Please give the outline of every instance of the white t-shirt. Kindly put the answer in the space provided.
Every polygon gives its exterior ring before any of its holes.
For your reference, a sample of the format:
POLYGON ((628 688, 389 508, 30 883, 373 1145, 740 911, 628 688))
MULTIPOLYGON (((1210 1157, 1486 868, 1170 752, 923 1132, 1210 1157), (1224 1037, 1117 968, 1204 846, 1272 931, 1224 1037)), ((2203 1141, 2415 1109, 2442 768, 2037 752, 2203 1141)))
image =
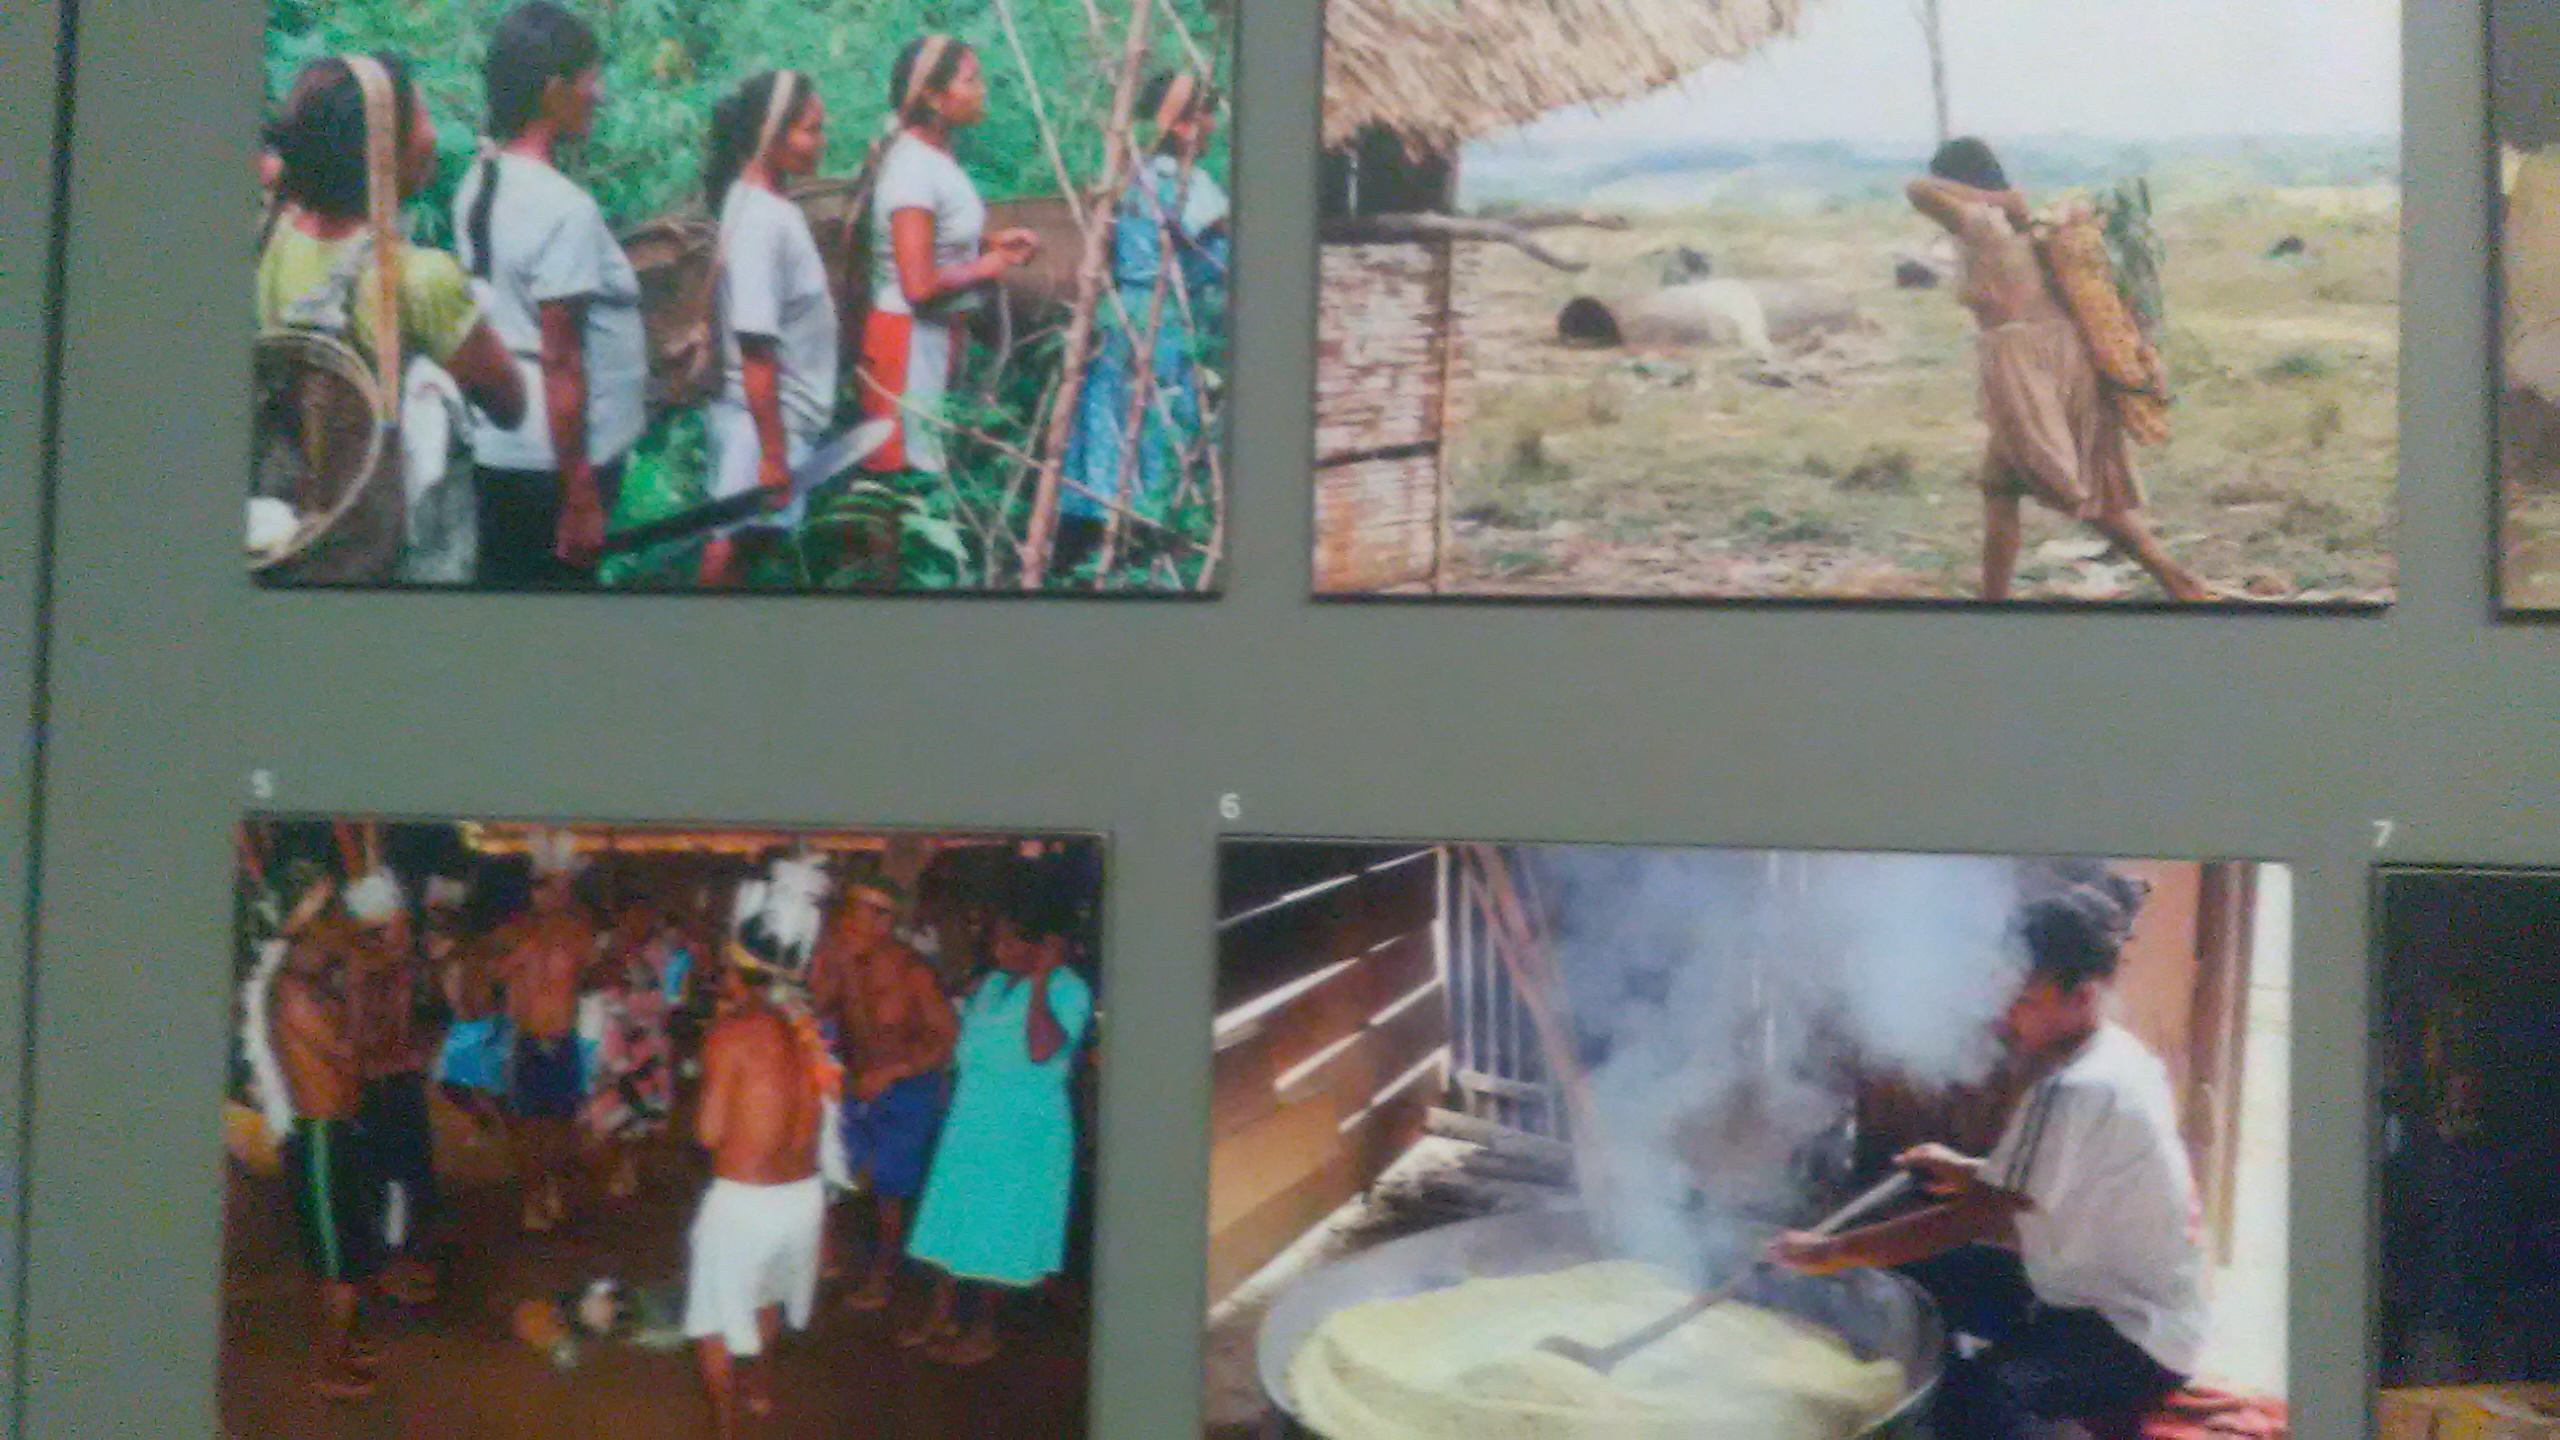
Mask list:
POLYGON ((531 157, 502 152, 496 159, 496 197, 489 219, 489 261, 484 281, 468 223, 479 198, 484 166, 472 164, 453 202, 457 255, 470 273, 492 329, 518 361, 527 400, 524 418, 514 427, 499 427, 475 413, 472 450, 479 463, 496 468, 539 471, 556 468, 540 358, 540 303, 582 298, 587 455, 597 466, 612 462, 634 444, 644 425, 646 358, 638 278, 591 196, 551 166, 531 157))
POLYGON ((787 432, 805 437, 819 434, 831 420, 838 381, 838 319, 822 260, 806 220, 798 205, 761 187, 739 182, 730 187, 721 212, 719 324, 723 374, 721 402, 743 409, 747 405, 738 335, 770 336, 777 344, 781 413, 787 432))
MULTIPOLYGON (((973 261, 981 252, 988 210, 973 182, 950 154, 903 131, 893 139, 878 171, 872 203, 872 276, 874 308, 889 314, 911 314, 897 273, 890 219, 899 210, 920 209, 932 212, 934 223, 936 269, 945 269, 973 261)), ((978 296, 974 291, 944 301, 936 310, 957 311, 975 306, 978 296)))
POLYGON ((2032 1291, 2047 1306, 2093 1309, 2169 1370, 2185 1376, 2196 1373, 2205 1327, 2204 1258, 2196 1193, 2165 1069, 2129 1032, 2108 1023, 2095 1032, 2076 1056, 2027 1092, 1980 1172, 1985 1182, 2026 1195, 2034 1203, 2016 1217, 2022 1259, 2032 1291))

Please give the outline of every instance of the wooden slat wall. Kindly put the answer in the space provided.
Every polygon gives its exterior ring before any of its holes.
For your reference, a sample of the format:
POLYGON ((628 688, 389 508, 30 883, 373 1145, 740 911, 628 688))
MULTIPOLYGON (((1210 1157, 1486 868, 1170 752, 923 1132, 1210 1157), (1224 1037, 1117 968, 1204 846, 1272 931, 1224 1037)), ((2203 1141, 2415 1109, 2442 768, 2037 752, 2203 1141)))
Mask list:
POLYGON ((1244 844, 1223 846, 1219 854, 1217 914, 1224 920, 1324 881, 1381 866, 1399 858, 1422 853, 1431 847, 1411 844, 1292 842, 1285 844, 1244 844))
POLYGON ((1420 1137, 1424 1111, 1443 1094, 1446 1063, 1429 1065, 1391 1094, 1382 1093, 1447 1046, 1449 1016, 1431 927, 1437 914, 1438 866, 1426 855, 1256 916, 1221 933, 1219 988, 1221 1015, 1347 960, 1340 970, 1223 1036, 1213 1061, 1209 1292, 1219 1299, 1369 1183, 1420 1137))
POLYGON ((1335 963, 1361 955, 1387 941, 1428 927, 1435 910, 1432 861, 1426 856, 1392 868, 1363 870, 1353 881, 1300 904, 1271 909, 1220 928, 1216 1007, 1220 1015, 1335 963))

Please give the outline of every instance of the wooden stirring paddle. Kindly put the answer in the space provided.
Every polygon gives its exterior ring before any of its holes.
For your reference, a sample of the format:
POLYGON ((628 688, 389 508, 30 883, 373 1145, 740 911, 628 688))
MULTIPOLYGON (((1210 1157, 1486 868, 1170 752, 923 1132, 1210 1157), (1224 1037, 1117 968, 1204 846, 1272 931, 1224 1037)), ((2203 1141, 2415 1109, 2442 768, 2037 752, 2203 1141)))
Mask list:
MULTIPOLYGON (((1722 1284, 1645 1327, 1606 1347, 1593 1347, 1562 1336, 1551 1336, 1539 1342, 1537 1348, 1573 1360, 1605 1376, 1631 1356, 1654 1344, 1727 1299, 1753 1274, 1760 1261, 1742 1266, 1722 1284)), ((1900 1169, 1823 1220, 1808 1233, 1827 1236, 1867 1213, 1904 1195, 1913 1183, 1912 1173, 1900 1169)))

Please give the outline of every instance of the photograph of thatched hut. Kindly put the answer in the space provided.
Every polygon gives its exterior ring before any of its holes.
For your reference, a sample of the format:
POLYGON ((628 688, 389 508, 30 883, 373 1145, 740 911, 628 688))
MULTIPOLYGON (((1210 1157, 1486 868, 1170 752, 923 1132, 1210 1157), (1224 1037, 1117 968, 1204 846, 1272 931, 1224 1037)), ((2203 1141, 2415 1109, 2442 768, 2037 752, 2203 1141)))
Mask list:
POLYGON ((2560 610, 2560 35, 2541 6, 2502 0, 2490 6, 2492 54, 2492 129, 2500 160, 2497 266, 2500 329, 2498 426, 2501 492, 2500 597, 2506 608, 2524 611, 2560 610))
POLYGON ((2397 454, 2399 2, 2182 1, 2085 17, 2027 0, 1703 0, 1330 0, 1326 7, 1313 496, 1315 593, 1327 596, 2362 606, 2389 602, 2397 454))
MULTIPOLYGON (((1586 1433, 1699 1437, 1973 1437, 1940 1403, 1953 1328, 1922 1265, 1793 1274, 1763 1262, 1773 1237, 1875 1197, 1845 1233, 1925 1204, 1890 1182, 1915 1146, 1997 1157, 2062 1058, 2027 1059, 2020 1015, 2045 917, 2059 906, 2104 927, 2112 965, 2073 1057, 2106 1046, 2155 1066, 2157 1174, 2136 1164, 2131 1211, 2151 1207, 2180 1230, 2183 1261, 2146 1260, 2202 1336, 2181 1389, 2151 1412, 2246 1414, 2283 1432, 2290 886, 2282 867, 2240 862, 2063 859, 1541 845, 1237 839, 1221 846, 1210 1158, 1206 1434, 1212 1440, 1369 1440, 1377 1435, 1576 1434, 1574 1415, 1608 1413, 1586 1433), (1595 1346, 1649 1332, 1609 1381, 1555 1365, 1555 1334, 1595 1346), (1755 1358, 1765 1315, 1814 1348, 1795 1357, 1846 1389, 1755 1358), (1690 1313, 1680 1302, 1700 1293, 1737 1302, 1690 1313)), ((2118 1440, 2146 1417, 2127 1411, 2052 1430, 2057 1440, 2118 1440)), ((2083 1205, 2033 1178, 2018 1180, 2060 1205, 2083 1205)))
POLYGON ((1722 0, 1669 4, 1646 0, 1507 0, 1456 6, 1397 0, 1328 0, 1325 23, 1315 471, 1316 591, 1326 593, 1448 588, 1451 577, 1448 447, 1459 422, 1465 358, 1460 338, 1461 271, 1475 259, 1472 241, 1511 243, 1538 257, 1534 220, 1476 223, 1457 214, 1459 152, 1466 143, 1561 108, 1641 97, 1718 61, 1740 57, 1793 25, 1800 0, 1722 0))

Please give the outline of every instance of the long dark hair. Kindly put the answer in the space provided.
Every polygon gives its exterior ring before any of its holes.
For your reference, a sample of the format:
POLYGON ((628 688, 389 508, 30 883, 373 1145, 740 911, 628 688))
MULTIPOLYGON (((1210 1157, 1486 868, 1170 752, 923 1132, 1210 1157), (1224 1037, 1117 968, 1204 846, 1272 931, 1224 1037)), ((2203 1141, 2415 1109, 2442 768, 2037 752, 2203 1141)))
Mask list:
POLYGON ((771 69, 749 78, 714 106, 710 117, 703 181, 705 201, 715 212, 753 154, 774 89, 783 75, 790 74, 795 81, 791 106, 777 128, 777 134, 797 123, 815 98, 815 90, 807 75, 771 69))
POLYGON ((966 42, 953 37, 945 37, 943 46, 931 69, 913 89, 914 102, 909 102, 910 86, 925 48, 934 37, 923 36, 909 42, 900 52, 893 64, 889 80, 889 105, 901 124, 912 122, 923 99, 951 83, 964 59, 976 53, 966 42))
MULTIPOLYGON (((1150 76, 1137 97, 1138 115, 1152 121, 1160 117, 1164 103, 1174 86, 1186 72, 1162 71, 1150 76)), ((1178 121, 1213 110, 1220 100, 1219 91, 1205 79, 1193 76, 1193 90, 1178 121)), ((1174 149, 1177 142, 1168 125, 1158 138, 1155 146, 1160 153, 1174 149)))
MULTIPOLYGON (((601 50, 593 30, 585 22, 549 0, 527 0, 506 15, 493 32, 484 64, 488 135, 495 141, 513 140, 536 117, 550 80, 572 81, 599 60, 601 50)), ((500 172, 493 155, 484 155, 477 164, 478 190, 465 226, 472 273, 487 279, 492 268, 491 223, 500 172)))
POLYGON ((2009 189, 2009 182, 1999 161, 1987 143, 1978 137, 1966 136, 1948 140, 1939 147, 1930 160, 1928 170, 1931 175, 1980 190, 1996 192, 2009 189))
MULTIPOLYGON (((326 57, 309 63, 295 82, 286 108, 265 126, 264 140, 282 165, 277 187, 279 197, 314 213, 338 219, 361 218, 368 210, 365 111, 362 89, 344 58, 326 57)), ((417 100, 406 60, 395 52, 381 51, 371 57, 384 68, 394 90, 394 151, 414 127, 417 100)))

